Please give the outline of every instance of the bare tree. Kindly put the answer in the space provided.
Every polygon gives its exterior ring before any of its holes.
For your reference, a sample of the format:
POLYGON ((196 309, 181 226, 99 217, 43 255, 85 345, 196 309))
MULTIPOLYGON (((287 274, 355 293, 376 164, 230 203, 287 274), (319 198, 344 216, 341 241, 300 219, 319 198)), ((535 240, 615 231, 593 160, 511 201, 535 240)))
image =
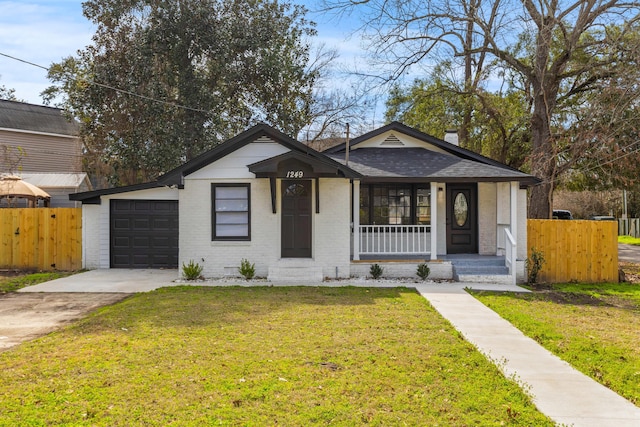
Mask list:
POLYGON ((554 184, 558 175, 558 155, 567 153, 561 133, 566 126, 564 109, 574 98, 599 88, 598 83, 619 72, 619 42, 636 31, 640 10, 640 3, 633 1, 603 0, 554 0, 537 2, 532 0, 414 0, 400 1, 374 0, 327 0, 327 7, 350 14, 356 8, 362 18, 369 50, 379 67, 381 78, 393 82, 415 67, 428 67, 452 58, 461 60, 467 90, 473 90, 473 65, 477 76, 486 84, 496 77, 485 65, 499 63, 520 82, 532 105, 530 121, 532 146, 530 159, 531 173, 542 179, 542 183, 530 191, 529 216, 535 218, 548 218, 551 212, 554 184))

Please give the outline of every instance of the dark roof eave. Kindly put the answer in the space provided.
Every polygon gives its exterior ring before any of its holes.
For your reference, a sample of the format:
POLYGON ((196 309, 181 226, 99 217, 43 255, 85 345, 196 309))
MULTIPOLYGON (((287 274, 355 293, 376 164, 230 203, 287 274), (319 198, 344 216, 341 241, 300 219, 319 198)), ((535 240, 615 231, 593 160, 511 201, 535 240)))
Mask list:
POLYGON ((127 186, 104 189, 69 194, 69 200, 78 201, 89 204, 99 204, 99 200, 101 196, 114 194, 118 194, 128 192, 155 188, 170 187, 157 181, 147 182, 148 183, 136 184, 127 186))
POLYGON ((434 176, 412 177, 384 176, 364 176, 361 180, 362 183, 388 183, 392 182, 413 183, 426 183, 435 182, 442 183, 495 182, 517 182, 522 186, 532 186, 537 185, 542 181, 532 176, 528 177, 442 177, 434 176))

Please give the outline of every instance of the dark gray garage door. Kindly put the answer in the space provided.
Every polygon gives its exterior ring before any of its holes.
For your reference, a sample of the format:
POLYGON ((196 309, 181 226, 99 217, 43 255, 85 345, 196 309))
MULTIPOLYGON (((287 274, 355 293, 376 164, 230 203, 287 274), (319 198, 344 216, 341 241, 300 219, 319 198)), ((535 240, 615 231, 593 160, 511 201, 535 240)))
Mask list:
POLYGON ((162 200, 111 200, 110 211, 110 264, 112 268, 178 268, 178 202, 162 200))

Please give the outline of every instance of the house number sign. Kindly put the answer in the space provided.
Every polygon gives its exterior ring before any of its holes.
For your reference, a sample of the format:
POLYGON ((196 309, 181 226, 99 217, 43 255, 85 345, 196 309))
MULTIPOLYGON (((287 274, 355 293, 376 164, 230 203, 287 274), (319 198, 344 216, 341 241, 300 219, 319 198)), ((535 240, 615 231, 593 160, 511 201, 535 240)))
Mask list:
POLYGON ((293 171, 295 170, 288 170, 286 174, 286 178, 303 178, 304 176, 304 172, 301 170, 293 171))

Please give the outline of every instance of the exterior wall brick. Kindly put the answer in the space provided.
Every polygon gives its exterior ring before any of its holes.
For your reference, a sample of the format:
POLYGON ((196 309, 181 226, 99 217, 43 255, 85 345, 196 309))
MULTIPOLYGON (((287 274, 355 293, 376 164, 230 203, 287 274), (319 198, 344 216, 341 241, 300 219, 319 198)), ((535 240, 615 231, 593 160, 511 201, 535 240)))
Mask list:
POLYGON ((269 265, 277 261, 279 257, 279 244, 280 240, 278 214, 272 214, 269 179, 263 179, 185 179, 185 187, 180 193, 179 211, 180 221, 179 248, 180 246, 179 265, 193 261, 203 265, 203 276, 208 277, 221 277, 227 275, 236 275, 242 258, 256 265, 256 275, 263 277, 267 275, 269 265), (211 183, 250 184, 250 201, 251 241, 212 241, 212 200, 211 183))
MULTIPOLYGON (((268 179, 196 179, 185 179, 185 189, 180 192, 180 252, 179 263, 194 261, 203 265, 203 274, 207 277, 221 277, 227 275, 237 275, 237 269, 243 258, 255 264, 257 276, 266 277, 270 266, 276 265, 280 259, 280 205, 281 183, 277 182, 277 214, 272 214, 270 185, 268 179), (212 216, 211 183, 249 183, 251 190, 251 241, 212 241, 212 216)), ((315 198, 313 198, 313 222, 312 229, 313 245, 312 252, 313 266, 322 267, 324 277, 335 277, 337 267, 339 277, 349 277, 350 247, 350 185, 347 179, 320 179, 320 213, 315 215, 315 198)))
POLYGON ((314 215, 313 231, 314 245, 313 257, 317 265, 323 267, 323 277, 335 278, 337 269, 337 277, 350 277, 351 212, 350 205, 350 192, 351 188, 349 179, 327 178, 319 180, 320 186, 320 213, 314 215))
POLYGON ((484 255, 495 255, 497 246, 497 207, 497 192, 496 185, 492 183, 478 183, 478 244, 479 254, 484 255))

